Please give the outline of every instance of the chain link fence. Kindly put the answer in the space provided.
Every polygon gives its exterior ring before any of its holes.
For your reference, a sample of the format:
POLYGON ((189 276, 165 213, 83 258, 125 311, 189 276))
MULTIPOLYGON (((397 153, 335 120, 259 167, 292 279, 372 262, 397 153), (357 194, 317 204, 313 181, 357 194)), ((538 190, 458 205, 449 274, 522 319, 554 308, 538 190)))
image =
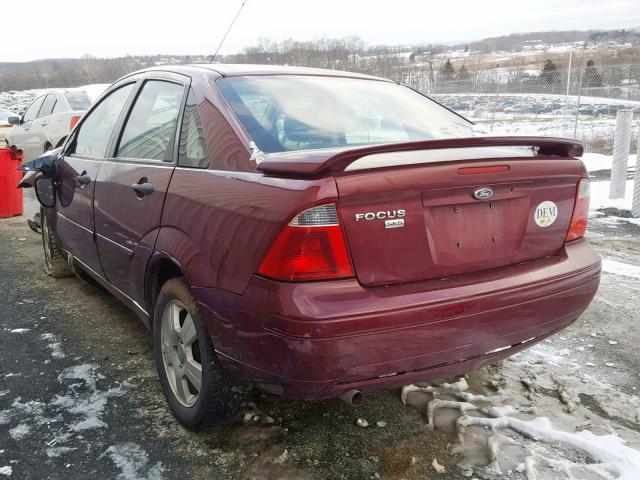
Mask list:
POLYGON ((534 70, 507 68, 479 71, 474 73, 464 72, 469 77, 462 79, 431 72, 427 69, 404 72, 401 81, 415 89, 428 95, 455 111, 475 122, 479 133, 493 135, 540 135, 570 137, 584 142, 587 151, 608 154, 612 153, 616 114, 619 108, 632 109, 634 116, 634 130, 632 144, 632 153, 637 150, 640 114, 640 65, 618 65, 602 67, 588 65, 570 70, 534 70))

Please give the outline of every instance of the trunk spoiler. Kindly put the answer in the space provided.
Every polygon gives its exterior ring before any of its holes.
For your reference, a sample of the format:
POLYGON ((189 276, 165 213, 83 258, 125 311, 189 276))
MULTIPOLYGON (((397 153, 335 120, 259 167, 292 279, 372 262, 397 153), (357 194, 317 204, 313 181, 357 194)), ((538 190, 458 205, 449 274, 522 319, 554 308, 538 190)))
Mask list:
POLYGON ((535 148, 538 154, 548 156, 573 157, 580 157, 583 153, 583 145, 577 141, 563 138, 541 137, 510 136, 508 137, 477 137, 433 140, 368 146, 351 149, 336 148, 307 151, 300 151, 266 154, 262 154, 257 169, 266 173, 283 174, 313 175, 328 172, 336 172, 343 171, 349 164, 362 157, 373 154, 421 150, 449 149, 475 147, 509 147, 518 146, 535 148))

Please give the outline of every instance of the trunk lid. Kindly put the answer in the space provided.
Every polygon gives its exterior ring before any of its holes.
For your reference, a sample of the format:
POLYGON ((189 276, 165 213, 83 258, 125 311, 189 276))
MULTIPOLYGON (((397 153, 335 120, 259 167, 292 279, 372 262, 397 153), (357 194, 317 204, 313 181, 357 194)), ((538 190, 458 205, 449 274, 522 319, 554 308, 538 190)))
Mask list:
POLYGON ((363 285, 376 286, 441 278, 495 268, 553 255, 563 246, 572 215, 578 180, 586 175, 583 164, 575 158, 543 155, 532 150, 492 147, 490 152, 484 151, 485 158, 476 150, 423 151, 390 152, 361 157, 347 167, 347 171, 335 174, 339 195, 338 207, 357 277, 363 285))

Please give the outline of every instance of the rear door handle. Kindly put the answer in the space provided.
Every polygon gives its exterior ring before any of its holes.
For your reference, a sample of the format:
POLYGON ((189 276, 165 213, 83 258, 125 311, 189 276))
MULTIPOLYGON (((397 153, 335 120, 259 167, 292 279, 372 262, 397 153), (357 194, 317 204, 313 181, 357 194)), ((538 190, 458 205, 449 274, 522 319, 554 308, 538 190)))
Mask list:
POLYGON ((86 174, 81 174, 83 175, 76 175, 75 179, 78 184, 83 186, 89 184, 91 180, 90 176, 86 174))
POLYGON ((155 188, 153 184, 146 182, 142 183, 137 183, 132 185, 132 189, 136 192, 137 196, 140 198, 153 194, 155 192, 155 188))

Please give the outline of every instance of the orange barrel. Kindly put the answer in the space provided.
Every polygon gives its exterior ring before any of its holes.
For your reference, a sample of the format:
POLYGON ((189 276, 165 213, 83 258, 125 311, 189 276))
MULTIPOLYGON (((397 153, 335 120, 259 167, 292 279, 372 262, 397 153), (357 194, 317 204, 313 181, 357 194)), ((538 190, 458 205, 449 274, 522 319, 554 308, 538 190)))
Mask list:
POLYGON ((16 188, 22 177, 22 172, 16 169, 21 165, 22 152, 11 148, 0 148, 0 218, 5 218, 15 216, 22 215, 23 211, 23 196, 22 189, 16 188))

